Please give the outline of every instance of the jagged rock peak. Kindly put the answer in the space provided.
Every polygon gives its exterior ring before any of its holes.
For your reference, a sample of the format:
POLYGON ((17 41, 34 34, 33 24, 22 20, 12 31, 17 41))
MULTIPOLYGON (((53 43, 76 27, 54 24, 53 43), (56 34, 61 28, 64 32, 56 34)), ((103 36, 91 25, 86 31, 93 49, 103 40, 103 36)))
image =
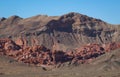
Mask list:
POLYGON ((0 21, 3 21, 7 18, 3 17, 1 19, 0 17, 0 21))
POLYGON ((21 19, 22 19, 22 18, 16 15, 12 15, 14 16, 10 16, 8 19, 14 20, 15 19, 19 19, 17 18, 21 19))
POLYGON ((75 17, 79 18, 83 15, 82 14, 73 12, 70 12, 70 13, 62 15, 59 19, 59 20, 66 19, 66 18, 69 19, 71 18, 72 19, 76 18, 75 17))
POLYGON ((76 16, 81 16, 82 14, 74 12, 70 12, 70 13, 62 15, 62 16, 67 17, 72 17, 78 15, 76 16))
POLYGON ((85 23, 92 22, 105 22, 100 19, 98 19, 91 17, 90 17, 86 15, 74 12, 70 12, 70 13, 62 15, 59 19, 59 20, 66 19, 73 19, 74 21, 78 21, 82 23, 84 23, 87 22, 85 23))

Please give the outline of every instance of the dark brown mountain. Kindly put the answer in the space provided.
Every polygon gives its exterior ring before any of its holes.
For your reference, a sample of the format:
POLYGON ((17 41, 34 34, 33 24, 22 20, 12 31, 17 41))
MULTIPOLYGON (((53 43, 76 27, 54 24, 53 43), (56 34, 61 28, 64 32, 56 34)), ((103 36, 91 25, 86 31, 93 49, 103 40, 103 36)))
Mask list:
POLYGON ((21 44, 20 41, 25 42, 23 43, 27 46, 39 45, 42 45, 50 49, 59 50, 67 50, 76 48, 89 43, 96 43, 101 44, 120 41, 120 38, 118 26, 112 25, 105 22, 99 19, 97 19, 84 15, 77 13, 72 12, 61 16, 52 16, 40 15, 28 18, 22 18, 18 16, 12 16, 8 18, 1 18, 0 21, 0 38, 10 38, 15 41, 16 41, 17 44, 21 44))
POLYGON ((72 12, 72 13, 67 14, 60 16, 52 16, 40 15, 28 18, 22 18, 18 16, 12 16, 8 18, 0 18, 0 77, 18 77, 22 75, 24 77, 33 77, 37 76, 46 77, 79 77, 120 77, 120 25, 113 25, 105 22, 99 19, 97 19, 84 15, 77 13, 72 12))

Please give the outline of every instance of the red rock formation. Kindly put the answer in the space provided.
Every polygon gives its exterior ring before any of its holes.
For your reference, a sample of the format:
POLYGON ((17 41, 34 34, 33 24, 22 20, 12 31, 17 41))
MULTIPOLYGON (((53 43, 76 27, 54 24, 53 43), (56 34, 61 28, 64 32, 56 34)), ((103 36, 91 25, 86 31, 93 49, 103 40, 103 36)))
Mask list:
POLYGON ((59 51, 55 51, 57 50, 52 51, 43 46, 39 46, 39 45, 29 47, 25 46, 26 47, 21 47, 21 44, 17 42, 16 43, 13 41, 9 39, 0 39, 0 55, 4 55, 12 57, 18 61, 21 61, 25 63, 39 65, 55 65, 59 63, 59 64, 70 61, 72 63, 70 64, 81 63, 88 63, 92 61, 92 59, 93 59, 101 55, 106 53, 111 50, 113 50, 119 48, 120 48, 120 43, 111 43, 102 45, 96 44, 90 44, 83 46, 79 48, 76 48, 75 51, 65 51, 67 52, 59 51))
POLYGON ((104 48, 107 52, 108 51, 115 50, 116 48, 120 48, 120 43, 116 43, 114 42, 112 43, 106 44, 104 48))

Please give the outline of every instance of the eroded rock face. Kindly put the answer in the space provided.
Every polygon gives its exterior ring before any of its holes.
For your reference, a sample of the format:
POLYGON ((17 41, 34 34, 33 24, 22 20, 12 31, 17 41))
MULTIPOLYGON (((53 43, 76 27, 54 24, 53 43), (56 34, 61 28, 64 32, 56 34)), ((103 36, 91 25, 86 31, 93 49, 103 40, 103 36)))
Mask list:
POLYGON ((23 41, 27 46, 42 45, 46 46, 48 49, 52 49, 54 45, 57 45, 59 47, 55 50, 60 50, 59 48, 61 48, 61 50, 64 50, 74 49, 75 47, 85 45, 89 43, 96 43, 101 44, 113 42, 118 42, 120 41, 119 37, 120 37, 119 33, 120 33, 119 29, 115 26, 109 24, 99 19, 97 19, 84 15, 77 13, 72 12, 61 16, 50 16, 40 15, 24 19, 18 16, 12 16, 8 18, 4 19, 0 21, 0 38, 4 38, 8 37, 15 41, 16 41, 17 44, 23 45, 23 41), (19 38, 19 42, 18 40, 19 38), (26 44, 25 42, 26 40, 26 44), (62 44, 62 48, 61 46, 62 44))
POLYGON ((10 56, 19 61, 21 61, 25 63, 39 65, 43 64, 46 65, 55 65, 61 63, 68 62, 69 60, 70 64, 78 63, 87 63, 91 61, 93 59, 112 50, 116 49, 120 47, 120 31, 119 26, 114 26, 107 23, 99 19, 97 19, 84 15, 77 13, 72 12, 61 16, 52 16, 40 15, 24 19, 18 16, 12 16, 8 18, 6 18, 0 19, 0 54, 10 56), (9 39, 4 39, 7 38, 9 39))
POLYGON ((83 46, 79 48, 74 49, 74 51, 70 50, 71 51, 60 51, 47 49, 46 47, 38 45, 34 46, 21 46, 21 44, 19 45, 13 41, 9 39, 1 39, 0 42, 0 55, 4 55, 12 57, 19 62, 20 61, 28 64, 41 65, 52 65, 61 64, 66 62, 70 62, 70 64, 83 63, 81 64, 86 63, 90 63, 92 60, 93 59, 98 57, 103 54, 107 53, 108 51, 115 50, 115 49, 120 48, 120 43, 114 43, 116 42, 101 45, 99 44, 88 44, 83 46))

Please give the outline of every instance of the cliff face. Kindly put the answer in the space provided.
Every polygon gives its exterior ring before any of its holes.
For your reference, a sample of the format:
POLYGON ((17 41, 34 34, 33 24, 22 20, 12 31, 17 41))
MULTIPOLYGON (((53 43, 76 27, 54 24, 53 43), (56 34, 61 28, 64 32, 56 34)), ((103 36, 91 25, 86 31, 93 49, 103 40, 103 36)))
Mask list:
POLYGON ((80 14, 76 13, 71 13, 60 16, 50 16, 40 15, 24 19, 17 16, 13 16, 6 19, 7 18, 1 18, 0 21, 0 38, 9 38, 16 42, 18 45, 33 46, 38 45, 42 45, 50 49, 57 50, 67 50, 76 48, 89 43, 94 43, 101 44, 113 42, 119 42, 120 40, 119 30, 117 26, 111 25, 99 19, 97 19, 80 14))

